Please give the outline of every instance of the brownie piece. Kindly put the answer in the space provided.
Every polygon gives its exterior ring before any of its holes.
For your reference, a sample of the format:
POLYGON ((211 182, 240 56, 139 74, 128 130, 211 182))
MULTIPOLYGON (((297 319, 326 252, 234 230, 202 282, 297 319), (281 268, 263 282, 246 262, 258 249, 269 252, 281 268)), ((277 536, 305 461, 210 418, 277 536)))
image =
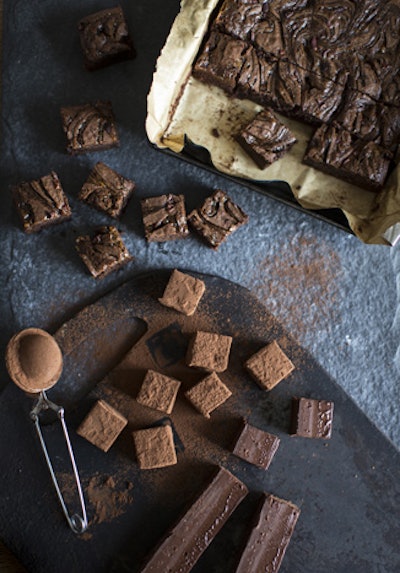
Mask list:
POLYGON ((224 0, 215 20, 215 25, 218 30, 223 33, 241 40, 247 40, 254 26, 262 19, 264 13, 262 2, 248 2, 241 0, 224 0))
POLYGON ((344 82, 340 83, 326 78, 321 75, 311 72, 307 72, 304 76, 304 81, 301 92, 301 102, 300 107, 292 116, 301 121, 311 124, 327 123, 332 119, 334 114, 341 104, 345 87, 344 82))
POLYGON ((177 464, 177 459, 174 442, 172 429, 170 425, 163 425, 132 432, 138 462, 140 469, 152 469, 165 467, 177 464))
POLYGON ((280 439, 276 436, 253 426, 244 421, 243 422, 240 433, 236 440, 232 453, 244 460, 262 469, 267 470, 280 444, 280 439))
POLYGON ((292 415, 291 434, 302 437, 313 438, 327 439, 331 438, 333 418, 334 403, 330 401, 304 398, 292 398, 292 415))
POLYGON ((292 536, 301 510, 292 503, 272 495, 263 495, 258 509, 253 519, 253 525, 235 572, 240 573, 246 573, 258 571, 268 571, 268 573, 277 573, 279 569, 292 536))
POLYGON ((103 278, 113 271, 118 269, 133 259, 124 244, 119 232, 114 226, 103 226, 98 229, 93 236, 86 235, 76 238, 76 248, 78 253, 94 278, 103 278))
POLYGON ((61 108, 61 114, 63 127, 67 140, 67 151, 73 155, 79 153, 94 151, 105 150, 119 145, 119 141, 111 104, 109 101, 99 101, 93 104, 87 104, 65 107, 61 108))
POLYGON ((237 79, 235 95, 240 98, 247 98, 259 103, 264 106, 275 104, 274 89, 273 84, 276 73, 276 69, 279 61, 275 58, 260 55, 255 48, 250 46, 243 55, 242 66, 237 79))
POLYGON ((189 573, 193 568, 201 556, 225 524, 236 508, 248 493, 247 487, 231 473, 220 467, 218 472, 200 493, 174 526, 165 535, 148 558, 140 573, 154 573, 171 571, 183 573, 189 573))
POLYGON ((200 413, 207 418, 210 418, 211 411, 213 411, 225 402, 232 394, 228 387, 222 382, 215 372, 212 372, 211 374, 202 380, 185 393, 185 396, 200 413))
POLYGON ((186 215, 184 196, 181 195, 168 194, 164 195, 146 198, 141 200, 141 206, 146 239, 150 242, 155 241, 161 242, 186 237, 189 233, 186 215))
POLYGON ((286 154, 289 151, 296 141, 294 134, 273 114, 271 110, 264 110, 255 116, 252 121, 245 126, 237 137, 237 140, 245 151, 261 169, 263 169, 286 154))
POLYGON ((12 192, 13 200, 23 225, 23 228, 26 233, 30 233, 38 231, 44 227, 67 220, 71 217, 71 210, 66 196, 56 173, 53 171, 39 179, 28 182, 23 182, 13 187, 12 192))
POLYGON ((190 275, 181 272, 174 268, 162 297, 158 299, 160 303, 167 307, 172 308, 188 316, 193 315, 205 291, 205 286, 204 282, 190 275))
POLYGON ((175 403, 179 387, 181 383, 178 381, 153 370, 148 370, 146 374, 143 382, 136 399, 140 404, 166 413, 171 414, 175 403))
POLYGON ((129 421, 115 409, 103 400, 98 400, 77 429, 77 433, 91 443, 105 452, 108 451, 129 421))
POLYGON ((349 132, 334 125, 323 125, 317 129, 309 143, 306 153, 303 159, 304 163, 329 174, 371 191, 380 191, 383 187, 388 174, 392 153, 373 142, 361 140, 349 132))
POLYGON ((124 177, 102 162, 98 162, 94 167, 79 194, 79 199, 114 218, 118 219, 122 214, 135 188, 135 182, 124 177))
POLYGON ((103 10, 90 15, 80 20, 78 24, 78 28, 82 50, 84 55, 85 67, 89 70, 95 70, 117 62, 132 59, 135 55, 132 42, 130 38, 126 21, 121 6, 103 10))
POLYGON ((188 217, 189 223, 212 248, 217 249, 220 245, 227 237, 241 226, 248 222, 248 216, 230 198, 223 190, 216 190, 213 195, 207 198, 201 207, 192 211, 188 217))
POLYGON ((293 364, 280 347, 276 341, 273 342, 262 348, 245 362, 245 367, 255 381, 259 384, 262 389, 270 390, 289 375, 295 368, 293 364))
POLYGON ((186 362, 188 366, 201 368, 209 371, 222 372, 228 368, 229 356, 233 337, 224 335, 200 331, 197 331, 192 337, 189 344, 186 357, 186 362))

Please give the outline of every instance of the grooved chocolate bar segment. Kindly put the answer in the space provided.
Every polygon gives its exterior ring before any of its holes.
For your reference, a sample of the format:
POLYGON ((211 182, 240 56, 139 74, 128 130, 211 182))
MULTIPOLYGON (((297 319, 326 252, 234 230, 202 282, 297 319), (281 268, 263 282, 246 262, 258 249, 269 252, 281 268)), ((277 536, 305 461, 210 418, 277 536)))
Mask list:
POLYGON ((292 398, 292 425, 291 434, 298 436, 312 438, 330 439, 332 431, 333 413, 334 405, 332 401, 310 399, 306 398, 292 398))
POLYGON ((220 468, 218 472, 174 527, 168 532, 142 569, 140 573, 149 573, 172 572, 186 573, 190 571, 221 529, 236 508, 246 495, 248 490, 245 485, 227 470, 220 468))
POLYGON ((235 573, 251 573, 260 572, 277 573, 280 567, 300 513, 300 509, 290 502, 271 495, 263 496, 262 502, 255 517, 255 521, 239 563, 235 573))

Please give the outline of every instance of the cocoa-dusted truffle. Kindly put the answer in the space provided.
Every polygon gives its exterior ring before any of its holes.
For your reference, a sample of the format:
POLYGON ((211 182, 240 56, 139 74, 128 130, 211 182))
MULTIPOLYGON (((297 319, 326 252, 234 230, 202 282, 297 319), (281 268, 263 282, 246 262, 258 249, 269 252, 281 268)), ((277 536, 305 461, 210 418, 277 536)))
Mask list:
POLYGON ((103 226, 97 230, 93 236, 86 235, 76 238, 76 248, 78 253, 93 277, 98 278, 102 278, 123 266, 132 259, 124 243, 118 230, 112 226, 103 226))
POLYGON ((164 195, 146 198, 141 200, 141 205, 146 241, 156 241, 161 242, 185 237, 189 234, 184 199, 183 195, 168 194, 164 195))
POLYGON ((175 465, 177 461, 172 429, 170 425, 163 425, 132 432, 138 462, 140 469, 152 469, 165 467, 175 465))
POLYGON ((225 402, 232 394, 228 387, 222 382, 215 372, 212 372, 211 374, 198 383, 185 393, 185 396, 200 413, 207 418, 210 418, 211 411, 213 411, 225 402))
POLYGON ((304 398, 292 398, 292 417, 291 434, 298 436, 312 438, 328 439, 331 438, 333 417, 334 403, 330 401, 304 398))
POLYGON ((202 368, 209 371, 222 372, 226 370, 228 366, 230 351, 233 337, 224 335, 200 331, 198 331, 191 338, 187 352, 186 360, 187 366, 202 368))
POLYGON ((296 368, 290 360, 282 350, 276 341, 273 342, 264 347, 246 361, 245 366, 247 370, 260 387, 266 390, 270 390, 285 378, 296 368))
POLYGON ((179 388, 181 383, 174 379, 153 370, 148 370, 146 374, 136 399, 140 404, 169 414, 172 412, 176 399, 179 388))
POLYGON ((188 316, 193 315, 205 291, 205 286, 204 282, 190 275, 181 272, 175 269, 172 273, 163 294, 162 298, 159 298, 159 302, 165 306, 172 308, 188 316))
POLYGON ((103 400, 98 400, 77 429, 77 433, 91 443, 105 452, 107 452, 114 443, 128 422, 126 418, 115 409, 103 400))
POLYGON ((276 436, 253 426, 243 421, 240 432, 236 440, 232 453, 237 456, 246 461, 265 470, 267 470, 280 444, 280 439, 276 436))

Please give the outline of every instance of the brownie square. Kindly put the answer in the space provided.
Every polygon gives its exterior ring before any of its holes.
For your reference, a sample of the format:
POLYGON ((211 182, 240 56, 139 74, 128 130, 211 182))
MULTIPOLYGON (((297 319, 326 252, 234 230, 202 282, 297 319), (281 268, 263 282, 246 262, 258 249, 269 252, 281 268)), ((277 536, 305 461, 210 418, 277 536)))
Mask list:
POLYGON ((334 403, 330 401, 304 398, 292 398, 292 415, 291 434, 297 436, 312 438, 329 439, 331 438, 333 418, 334 403))
POLYGON ((244 421, 242 427, 232 451, 233 454, 250 463, 265 470, 267 470, 280 444, 280 439, 276 436, 253 426, 244 421))
POLYGON ((222 382, 215 372, 212 372, 211 374, 202 380, 185 393, 186 397, 191 403, 201 414, 207 418, 210 418, 210 414, 227 400, 232 394, 228 387, 222 382))
POLYGON ((260 169, 263 169, 286 154, 289 151, 296 141, 294 134, 269 110, 264 110, 258 114, 245 126, 237 137, 237 140, 246 153, 253 159, 260 169))
POLYGON ((103 278, 113 271, 118 269, 130 261, 132 258, 125 245, 118 230, 112 226, 103 226, 97 230, 93 236, 86 235, 80 236, 76 239, 76 248, 78 253, 94 278, 103 278))
POLYGON ((295 367, 290 360, 282 350, 276 341, 273 342, 262 348, 245 362, 245 367, 255 381, 259 384, 262 389, 270 390, 289 375, 293 371, 295 367))
POLYGON ((174 444, 172 428, 168 425, 164 425, 132 432, 138 462, 140 469, 152 469, 165 467, 177 464, 177 458, 174 444))
POLYGON ((219 31, 242 40, 248 40, 250 33, 259 20, 261 20, 264 14, 263 6, 263 2, 245 2, 242 0, 224 0, 215 20, 215 26, 219 31))
POLYGON ((248 222, 248 216, 243 212, 239 206, 235 204, 225 192, 221 190, 216 190, 213 195, 207 198, 201 207, 192 211, 188 217, 189 223, 212 248, 217 249, 220 245, 227 237, 241 226, 248 222))
POLYGON ((106 402, 103 400, 98 400, 77 429, 78 434, 103 451, 107 452, 116 440, 128 422, 126 418, 106 402))
POLYGON ((80 41, 84 56, 85 67, 90 71, 105 67, 111 64, 133 58, 135 54, 125 18, 121 6, 103 10, 90 15, 80 20, 78 27, 80 41))
POLYGON ((48 174, 38 179, 27 182, 23 182, 13 187, 12 191, 13 201, 22 222, 24 231, 30 233, 38 231, 44 227, 69 219, 71 215, 71 210, 66 196, 56 173, 53 171, 48 174))
POLYGON ((102 162, 98 162, 91 171, 79 194, 79 199, 89 205, 99 210, 116 219, 120 218, 135 188, 135 182, 124 177, 102 162))
POLYGON ((191 338, 188 348, 186 358, 186 364, 191 367, 198 367, 209 371, 222 372, 226 370, 228 366, 230 351, 233 337, 224 335, 200 331, 197 331, 191 338))
POLYGON ((187 222, 184 199, 183 195, 168 194, 164 195, 146 198, 141 200, 141 205, 146 241, 157 241, 161 242, 186 237, 189 233, 187 222))
POLYGON ((146 374, 136 399, 140 404, 166 413, 171 414, 175 403, 179 387, 181 383, 174 379, 153 370, 148 370, 146 374))
POLYGON ((162 297, 158 299, 161 304, 168 307, 176 310, 188 316, 193 315, 205 291, 205 286, 204 282, 190 275, 181 272, 176 269, 174 269, 171 275, 162 297))
POLYGON ((67 151, 72 155, 80 153, 110 149, 119 145, 119 140, 116 128, 114 115, 110 101, 99 101, 93 104, 87 104, 63 107, 61 109, 61 114, 63 129, 67 139, 67 151))

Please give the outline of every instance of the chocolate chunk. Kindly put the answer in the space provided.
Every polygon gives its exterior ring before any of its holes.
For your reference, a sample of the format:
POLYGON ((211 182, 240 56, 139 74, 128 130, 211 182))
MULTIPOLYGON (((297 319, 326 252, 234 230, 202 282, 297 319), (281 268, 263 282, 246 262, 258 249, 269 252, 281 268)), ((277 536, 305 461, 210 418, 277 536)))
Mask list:
POLYGON ((86 235, 76 238, 76 248, 78 253, 94 278, 102 278, 123 266, 133 259, 124 244, 120 234, 116 228, 112 226, 103 226, 97 230, 93 236, 86 235))
POLYGON ((77 433, 91 443, 105 452, 107 452, 114 443, 128 422, 126 418, 106 402, 103 400, 98 400, 77 429, 77 433))
POLYGON ((149 558, 140 573, 157 573, 169 571, 178 571, 182 573, 189 573, 203 553, 214 539, 239 504, 247 494, 248 490, 245 485, 227 470, 220 468, 216 475, 200 494, 179 520, 177 524, 170 529, 149 558))
POLYGON ((202 380, 185 393, 186 397, 191 403, 201 414, 207 418, 210 418, 211 411, 213 411, 225 402, 232 394, 228 387, 222 382, 215 372, 212 372, 211 374, 202 380))
POLYGON ((293 371, 295 367, 290 360, 282 350, 276 341, 273 342, 262 348, 245 362, 245 367, 260 387, 266 390, 270 390, 289 375, 293 371))
POLYGON ((184 195, 178 195, 169 194, 142 199, 141 204, 146 241, 164 241, 177 239, 186 237, 189 233, 187 222, 184 199, 184 195))
POLYGON ((172 429, 170 425, 163 425, 132 432, 138 462, 140 469, 153 469, 171 466, 176 464, 177 460, 173 437, 172 429))
POLYGON ((261 169, 266 167, 286 154, 296 141, 295 137, 289 129, 269 110, 264 110, 255 116, 253 120, 245 126, 241 132, 237 137, 238 142, 247 153, 261 169))
POLYGON ((121 7, 118 6, 113 8, 100 11, 83 18, 78 25, 80 40, 84 56, 85 65, 88 70, 95 70, 109 65, 118 62, 133 58, 135 54, 125 18, 121 7))
POLYGON ((222 372, 226 370, 228 366, 230 351, 233 337, 220 334, 198 331, 191 338, 187 352, 186 360, 186 364, 191 367, 198 367, 209 371, 222 372))
POLYGON ((98 162, 94 167, 79 194, 79 199, 114 218, 118 218, 122 215, 127 203, 135 188, 135 183, 121 175, 102 162, 98 162))
POLYGON ((13 200, 23 225, 23 228, 26 233, 30 233, 38 231, 44 227, 69 219, 71 215, 71 210, 66 196, 56 173, 53 171, 48 174, 36 180, 21 183, 12 189, 13 200))
POLYGON ((242 427, 233 449, 232 453, 237 456, 246 461, 265 470, 267 470, 280 444, 280 439, 276 436, 253 426, 244 421, 242 427))
POLYGON ((176 269, 174 269, 171 275, 162 297, 158 299, 160 303, 167 307, 172 308, 188 316, 193 315, 205 291, 205 286, 204 282, 190 275, 181 272, 176 269))
POLYGON ((188 221, 193 227, 212 248, 217 249, 222 242, 233 232, 248 221, 248 217, 229 197, 223 190, 216 190, 213 195, 207 198, 201 207, 191 212, 188 217, 188 221))
POLYGON ((254 523, 237 567, 235 573, 250 573, 261 571, 268 571, 268 573, 277 573, 280 567, 290 541, 293 534, 296 523, 300 514, 299 508, 292 503, 284 500, 272 495, 267 495, 263 497, 258 510, 254 517, 254 523))
POLYGON ((181 383, 178 381, 153 370, 148 370, 146 374, 143 382, 136 399, 140 404, 166 413, 171 414, 175 403, 179 387, 181 383))
POLYGON ((74 154, 94 151, 105 150, 119 145, 119 141, 112 109, 111 103, 107 101, 100 101, 93 104, 87 104, 65 107, 61 108, 61 114, 63 127, 67 140, 67 150, 70 154, 74 154))
POLYGON ((292 398, 292 419, 291 434, 298 436, 312 438, 328 439, 331 437, 334 405, 332 401, 310 399, 306 398, 292 398))

